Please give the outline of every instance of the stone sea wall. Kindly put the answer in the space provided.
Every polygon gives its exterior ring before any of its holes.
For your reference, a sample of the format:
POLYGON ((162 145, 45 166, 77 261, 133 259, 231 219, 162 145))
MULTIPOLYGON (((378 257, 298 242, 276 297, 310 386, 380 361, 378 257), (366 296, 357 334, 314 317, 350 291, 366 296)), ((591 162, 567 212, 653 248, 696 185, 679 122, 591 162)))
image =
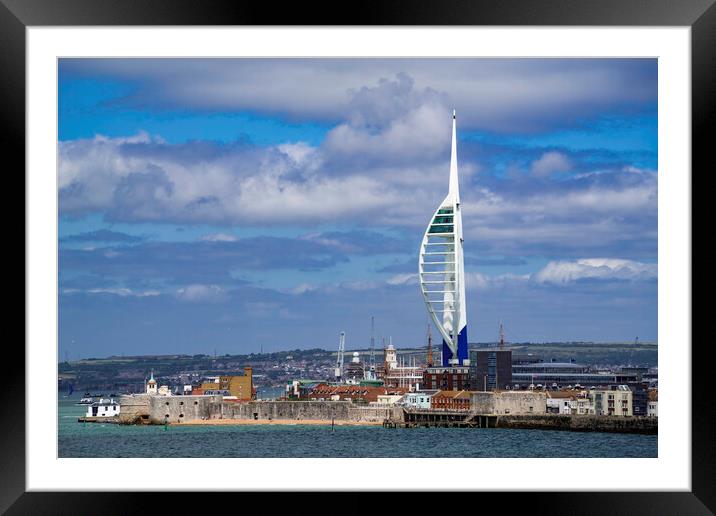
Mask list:
POLYGON ((139 395, 123 397, 120 402, 122 407, 121 412, 125 422, 160 424, 166 421, 174 423, 192 420, 215 419, 296 420, 308 420, 367 421, 380 422, 390 418, 402 418, 402 409, 390 407, 361 406, 348 401, 264 401, 242 402, 222 401, 222 396, 155 396, 139 395), (125 414, 125 403, 128 409, 125 414))
POLYGON ((594 431, 623 433, 658 434, 658 418, 646 417, 629 417, 586 415, 568 415, 550 414, 548 415, 503 415, 497 416, 496 427, 503 428, 537 429, 554 430, 585 431, 594 431))
POLYGON ((357 405, 349 401, 256 401, 245 403, 224 402, 210 407, 209 419, 255 419, 260 420, 277 419, 298 420, 305 419, 324 420, 328 421, 332 419, 346 421, 374 421, 381 422, 390 417, 396 409, 389 407, 374 407, 357 405))

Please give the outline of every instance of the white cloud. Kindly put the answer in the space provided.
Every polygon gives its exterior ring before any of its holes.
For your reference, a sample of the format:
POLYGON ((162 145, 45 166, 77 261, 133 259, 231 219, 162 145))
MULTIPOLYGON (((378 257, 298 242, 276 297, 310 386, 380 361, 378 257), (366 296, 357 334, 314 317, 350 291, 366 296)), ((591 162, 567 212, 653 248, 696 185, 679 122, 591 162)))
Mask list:
POLYGON ((226 291, 217 285, 192 284, 176 290, 176 297, 183 302, 217 302, 226 301, 229 297, 226 291))
POLYGON ((485 275, 477 272, 465 272, 466 289, 471 290, 482 290, 515 284, 522 284, 529 280, 530 276, 529 274, 520 275, 509 273, 492 276, 485 275))
POLYGON ((584 279, 621 280, 628 280, 639 281, 657 279, 658 264, 645 263, 629 260, 610 258, 589 258, 572 261, 556 261, 550 262, 541 270, 533 276, 534 280, 539 283, 565 284, 584 279))
POLYGON ((531 131, 564 118, 564 113, 590 114, 599 109, 619 106, 626 102, 643 102, 657 99, 654 60, 500 59, 390 59, 220 59, 162 60, 160 65, 154 59, 65 60, 63 67, 98 76, 106 75, 134 80, 138 90, 126 101, 143 104, 149 102, 213 110, 259 110, 265 114, 280 114, 290 119, 333 120, 346 118, 361 123, 368 117, 371 122, 380 121, 412 106, 405 92, 411 89, 446 98, 469 127, 478 129, 531 131), (375 106, 369 110, 364 107, 368 104, 375 106))
POLYGON ((320 289, 320 287, 309 283, 302 283, 294 287, 289 290, 290 293, 298 295, 303 294, 308 292, 312 292, 320 289))
POLYGON ((562 153, 554 151, 550 151, 545 153, 538 159, 533 162, 531 168, 532 174, 537 177, 546 177, 556 173, 567 172, 571 169, 571 164, 567 156, 562 153))
POLYGON ((418 274, 407 273, 403 274, 398 274, 388 279, 386 283, 390 285, 407 285, 418 284, 418 274))
POLYGON ((201 239, 202 241, 217 242, 234 242, 238 240, 236 236, 224 233, 213 233, 215 234, 210 234, 202 236, 201 239))
POLYGON ((73 288, 66 288, 61 291, 65 294, 75 294, 79 293, 96 294, 109 294, 121 297, 153 297, 158 296, 162 293, 156 290, 150 290, 140 291, 127 288, 96 288, 84 290, 73 288))

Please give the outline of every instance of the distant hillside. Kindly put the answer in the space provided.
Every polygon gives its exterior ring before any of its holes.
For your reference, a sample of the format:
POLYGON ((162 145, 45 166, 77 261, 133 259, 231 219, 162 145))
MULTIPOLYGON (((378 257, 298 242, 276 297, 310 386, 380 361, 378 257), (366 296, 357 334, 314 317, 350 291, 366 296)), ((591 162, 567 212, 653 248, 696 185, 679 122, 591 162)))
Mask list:
MULTIPOLYGON (((179 375, 233 375, 243 374, 243 367, 252 366, 256 385, 263 387, 281 387, 288 380, 299 377, 325 379, 331 377, 337 354, 335 350, 312 349, 286 351, 263 354, 231 355, 171 355, 115 356, 58 363, 59 389, 64 391, 71 382, 76 390, 89 389, 117 392, 136 392, 143 388, 144 381, 153 370, 156 377, 178 381, 179 375)), ((546 361, 568 361, 572 359, 579 363, 590 365, 613 366, 627 365, 653 367, 658 365, 658 348, 656 343, 626 343, 556 342, 552 343, 511 343, 507 346, 516 354, 534 356, 546 361)), ((415 356, 417 363, 421 363, 427 348, 398 348, 398 356, 415 356)), ((496 348, 496 343, 470 343, 470 349, 496 348)), ((365 349, 348 350, 347 355, 357 350, 365 361, 370 351, 365 349)), ((382 349, 375 349, 377 363, 382 361, 382 349)))

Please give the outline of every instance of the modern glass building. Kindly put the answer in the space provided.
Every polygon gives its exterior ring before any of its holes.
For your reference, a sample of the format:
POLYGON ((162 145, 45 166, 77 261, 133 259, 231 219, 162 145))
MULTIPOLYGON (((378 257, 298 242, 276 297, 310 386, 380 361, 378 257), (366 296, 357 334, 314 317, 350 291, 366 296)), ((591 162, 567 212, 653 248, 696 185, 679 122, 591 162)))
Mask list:
POLYGON ((435 211, 424 234, 419 257, 419 269, 420 287, 428 312, 443 337, 442 356, 442 366, 469 366, 465 296, 462 224, 460 205, 456 145, 456 117, 453 111, 452 141, 448 195, 435 211))

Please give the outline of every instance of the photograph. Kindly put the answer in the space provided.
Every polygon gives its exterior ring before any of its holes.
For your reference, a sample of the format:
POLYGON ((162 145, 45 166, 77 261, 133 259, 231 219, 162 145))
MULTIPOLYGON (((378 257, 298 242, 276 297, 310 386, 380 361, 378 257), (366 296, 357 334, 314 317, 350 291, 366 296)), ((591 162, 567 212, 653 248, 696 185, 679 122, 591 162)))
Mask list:
MULTIPOLYGON (((57 343, 47 343, 46 355, 56 354, 57 402, 57 458, 659 458, 659 156, 660 60, 651 57, 58 57, 56 61, 57 343)), ((684 382, 664 375, 665 391, 684 382)))

